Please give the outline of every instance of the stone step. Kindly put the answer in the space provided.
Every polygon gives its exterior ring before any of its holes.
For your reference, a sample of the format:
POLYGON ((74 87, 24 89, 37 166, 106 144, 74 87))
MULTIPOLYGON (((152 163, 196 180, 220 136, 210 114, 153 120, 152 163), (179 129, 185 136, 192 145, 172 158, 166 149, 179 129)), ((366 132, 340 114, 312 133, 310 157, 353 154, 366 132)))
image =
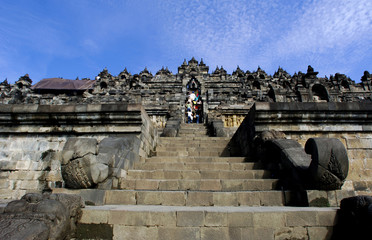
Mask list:
POLYGON ((85 203, 88 205, 157 205, 180 206, 284 206, 290 204, 293 199, 294 194, 289 191, 279 191, 275 190, 265 191, 235 191, 231 192, 197 191, 192 191, 188 190, 180 191, 164 191, 142 190, 111 190, 89 189, 80 189, 74 190, 62 188, 53 189, 53 193, 59 193, 80 195, 85 203))
POLYGON ((194 191, 148 191, 144 190, 140 191, 134 190, 108 190, 105 192, 104 205, 157 205, 180 206, 284 206, 286 201, 290 201, 290 192, 283 193, 282 191, 248 191, 226 192, 194 191))
POLYGON ((176 141, 165 141, 167 142, 162 141, 156 146, 171 147, 200 147, 204 148, 215 147, 225 147, 229 145, 229 142, 227 141, 222 140, 218 141, 205 141, 189 140, 191 141, 185 140, 180 141, 174 140, 176 141))
POLYGON ((208 136, 206 132, 201 133, 199 132, 191 132, 187 133, 179 133, 178 132, 177 137, 182 137, 188 139, 186 138, 197 136, 208 136))
POLYGON ((200 152, 215 151, 224 152, 222 151, 226 151, 229 149, 224 145, 217 145, 217 146, 213 144, 210 146, 203 146, 205 145, 199 146, 191 146, 187 145, 175 146, 170 144, 168 145, 163 145, 157 146, 156 151, 157 152, 162 152, 166 151, 171 152, 177 151, 184 152, 200 152))
POLYGON ((193 157, 197 156, 204 157, 226 157, 230 156, 230 152, 227 150, 218 150, 212 149, 208 151, 202 151, 198 150, 192 151, 156 151, 156 156, 161 157, 193 157))
POLYGON ((128 170, 127 172, 126 179, 185 179, 189 180, 212 179, 257 179, 270 178, 270 172, 265 170, 255 170, 233 171, 219 171, 201 170, 203 171, 197 170, 128 170))
POLYGON ((202 157, 198 156, 188 157, 180 157, 182 156, 176 157, 164 157, 156 156, 154 157, 144 159, 146 160, 144 161, 148 163, 157 162, 162 163, 160 162, 175 163, 183 162, 186 163, 244 163, 246 158, 242 157, 202 157))
POLYGON ((217 137, 199 136, 195 136, 190 138, 182 137, 160 137, 159 139, 160 143, 165 142, 171 142, 169 143, 180 141, 178 142, 183 142, 186 140, 190 141, 191 142, 195 141, 210 142, 228 142, 232 139, 228 137, 217 137))
POLYGON ((189 148, 199 148, 197 147, 204 148, 225 148, 228 146, 228 142, 222 142, 218 143, 214 142, 208 143, 210 142, 202 142, 198 141, 187 143, 186 143, 182 141, 179 142, 175 141, 176 142, 160 143, 158 144, 156 149, 161 148, 167 149, 168 148, 176 148, 180 147, 189 148))
POLYGON ((181 124, 180 127, 180 129, 204 129, 207 127, 203 124, 181 124))
POLYGON ((131 179, 119 178, 119 189, 134 190, 153 190, 174 191, 178 190, 207 191, 260 191, 275 190, 277 185, 278 181, 277 179, 199 179, 193 180, 181 179, 167 180, 151 179, 131 179))
POLYGON ((87 206, 82 209, 82 215, 77 225, 78 239, 146 239, 156 240, 179 239, 211 240, 220 239, 224 240, 261 239, 269 240, 280 239, 329 239, 337 218, 337 208, 294 207, 248 207, 244 206, 234 207, 221 207, 215 206, 211 207, 167 206, 132 205, 107 205, 105 206, 87 206))
POLYGON ((192 133, 190 132, 202 135, 203 134, 205 135, 207 133, 207 129, 203 128, 190 128, 188 129, 179 129, 178 133, 180 134, 181 133, 183 134, 192 133))
POLYGON ((261 165, 258 163, 254 163, 250 162, 246 163, 238 163, 220 162, 216 162, 212 163, 208 162, 189 163, 185 162, 146 162, 142 163, 134 163, 134 169, 141 170, 154 170, 158 169, 169 170, 247 170, 260 169, 261 165))

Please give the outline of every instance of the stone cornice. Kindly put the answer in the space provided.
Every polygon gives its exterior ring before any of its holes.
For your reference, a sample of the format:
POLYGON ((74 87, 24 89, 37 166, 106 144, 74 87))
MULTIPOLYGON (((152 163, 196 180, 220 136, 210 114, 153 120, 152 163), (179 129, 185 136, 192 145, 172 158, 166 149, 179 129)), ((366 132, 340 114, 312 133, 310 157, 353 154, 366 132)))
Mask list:
POLYGON ((105 133, 129 133, 127 132, 137 133, 141 132, 143 114, 147 114, 142 106, 137 104, 109 104, 111 105, 101 104, 89 105, 0 105, 0 133, 7 133, 67 133, 82 134, 105 133))

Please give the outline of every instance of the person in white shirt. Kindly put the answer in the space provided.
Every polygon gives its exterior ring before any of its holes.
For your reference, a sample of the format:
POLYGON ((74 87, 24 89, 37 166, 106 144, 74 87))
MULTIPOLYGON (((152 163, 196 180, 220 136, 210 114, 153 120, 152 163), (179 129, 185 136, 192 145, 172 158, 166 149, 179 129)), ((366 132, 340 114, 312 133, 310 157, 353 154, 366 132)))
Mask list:
POLYGON ((190 94, 190 98, 193 102, 195 100, 196 96, 194 92, 194 91, 190 94))
POLYGON ((192 123, 193 119, 192 112, 190 111, 187 112, 188 118, 188 123, 192 123))

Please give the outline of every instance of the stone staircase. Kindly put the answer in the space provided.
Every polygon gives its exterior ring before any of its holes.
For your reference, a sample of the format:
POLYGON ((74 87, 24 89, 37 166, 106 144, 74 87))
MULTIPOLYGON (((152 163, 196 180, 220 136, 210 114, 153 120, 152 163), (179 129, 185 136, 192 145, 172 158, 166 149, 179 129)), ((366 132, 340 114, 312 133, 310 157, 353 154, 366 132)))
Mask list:
POLYGON ((332 228, 335 223, 336 208, 290 207, 285 206, 290 194, 277 189, 278 179, 271 179, 268 171, 261 169, 258 163, 248 162, 242 157, 230 157, 227 138, 208 137, 206 129, 202 124, 182 124, 177 138, 161 138, 155 156, 135 164, 134 169, 128 171, 119 182, 119 190, 104 191, 102 206, 87 206, 83 209, 83 213, 79 225, 78 237, 82 239, 97 238, 106 239, 235 239, 326 239, 330 237, 332 228))

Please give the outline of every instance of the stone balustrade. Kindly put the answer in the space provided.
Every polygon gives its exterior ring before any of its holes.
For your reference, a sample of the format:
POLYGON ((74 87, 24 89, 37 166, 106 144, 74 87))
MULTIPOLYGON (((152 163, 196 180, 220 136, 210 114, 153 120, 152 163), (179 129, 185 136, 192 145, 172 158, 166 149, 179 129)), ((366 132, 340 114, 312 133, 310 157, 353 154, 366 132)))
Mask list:
POLYGON ((264 131, 273 130, 284 132, 287 138, 296 140, 304 147, 307 140, 314 137, 329 138, 336 138, 340 140, 346 148, 349 159, 349 174, 342 189, 364 192, 372 190, 372 130, 372 106, 369 104, 352 102, 354 103, 271 103, 256 103, 236 132, 232 140, 231 145, 238 147, 240 151, 247 156, 252 154, 253 148, 252 144, 254 136, 264 131))
POLYGON ((61 152, 69 138, 88 138, 95 139, 98 143, 108 138, 135 138, 139 141, 131 141, 131 144, 139 145, 133 147, 135 156, 129 155, 137 159, 148 156, 155 148, 158 136, 157 129, 141 105, 131 104, 87 105, 1 105, 0 110, 0 185, 0 198, 5 199, 16 199, 29 192, 40 192, 52 187, 63 187, 63 182, 61 171, 61 152))

